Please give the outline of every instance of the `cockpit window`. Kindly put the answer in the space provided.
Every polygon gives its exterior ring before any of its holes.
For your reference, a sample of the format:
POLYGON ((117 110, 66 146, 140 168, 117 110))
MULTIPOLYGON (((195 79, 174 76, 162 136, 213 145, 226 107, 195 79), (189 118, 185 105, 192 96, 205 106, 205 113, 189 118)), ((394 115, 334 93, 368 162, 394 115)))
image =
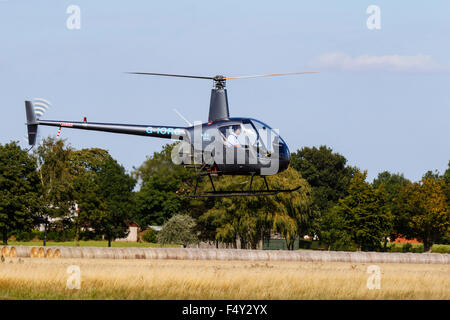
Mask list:
POLYGON ((278 132, 262 122, 254 119, 249 119, 247 120, 243 120, 241 124, 226 125, 219 127, 219 131, 223 134, 224 142, 225 143, 230 146, 251 147, 257 148, 258 152, 262 154, 273 153, 276 146, 281 143, 285 144, 282 138, 279 136, 278 132))
POLYGON ((256 144, 258 137, 257 133, 251 123, 244 122, 242 125, 242 133, 239 138, 241 144, 245 145, 249 145, 251 146, 256 144))
POLYGON ((256 144, 257 138, 257 134, 253 126, 250 122, 246 122, 241 124, 228 125, 218 128, 225 138, 226 142, 230 145, 235 145, 245 147, 256 144))
POLYGON ((272 152, 274 151, 274 144, 284 143, 283 139, 281 138, 277 132, 267 125, 260 121, 253 119, 251 121, 256 129, 258 136, 258 140, 264 149, 265 147, 267 151, 272 152))

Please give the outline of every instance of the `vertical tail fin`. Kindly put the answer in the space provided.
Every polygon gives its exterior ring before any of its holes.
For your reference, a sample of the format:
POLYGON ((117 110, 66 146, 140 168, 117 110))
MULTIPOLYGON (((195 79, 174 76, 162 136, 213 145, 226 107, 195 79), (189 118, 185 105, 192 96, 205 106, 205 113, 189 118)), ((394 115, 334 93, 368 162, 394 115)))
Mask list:
POLYGON ((32 104, 31 101, 25 101, 25 105, 27 121, 28 139, 29 145, 33 145, 36 143, 36 139, 38 127, 38 123, 37 121, 35 112, 32 104))

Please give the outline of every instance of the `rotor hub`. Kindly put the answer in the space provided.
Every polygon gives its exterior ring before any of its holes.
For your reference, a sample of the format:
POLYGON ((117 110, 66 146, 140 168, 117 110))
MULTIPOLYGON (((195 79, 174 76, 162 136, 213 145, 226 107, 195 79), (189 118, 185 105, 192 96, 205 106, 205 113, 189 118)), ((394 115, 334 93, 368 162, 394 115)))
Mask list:
POLYGON ((224 89, 226 85, 226 78, 222 75, 216 75, 213 79, 214 83, 214 87, 217 89, 224 89))

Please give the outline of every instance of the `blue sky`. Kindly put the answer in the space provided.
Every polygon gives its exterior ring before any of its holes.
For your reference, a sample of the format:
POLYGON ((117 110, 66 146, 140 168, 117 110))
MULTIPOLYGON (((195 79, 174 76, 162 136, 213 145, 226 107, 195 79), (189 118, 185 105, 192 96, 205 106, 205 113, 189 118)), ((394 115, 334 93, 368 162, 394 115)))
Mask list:
MULTIPOLYGON (((241 75, 309 70, 319 70, 320 74, 273 78, 230 80, 227 84, 231 115, 257 118, 278 129, 292 151, 308 146, 326 145, 345 156, 351 164, 368 171, 368 181, 384 170, 403 173, 408 179, 417 180, 428 170, 444 171, 450 159, 450 54, 449 1, 433 1, 432 5, 423 1, 228 1, 221 3, 206 1, 104 1, 0 0, 0 79, 1 97, 0 144, 19 139, 24 147, 25 123, 24 100, 40 97, 51 101, 52 107, 43 118, 66 120, 80 120, 85 116, 91 121, 184 126, 184 122, 172 109, 177 109, 192 122, 207 120, 211 85, 210 81, 126 75, 125 71, 161 72, 201 75, 241 75), (70 30, 65 26, 69 15, 65 12, 69 5, 78 5, 81 10, 81 30, 70 30), (369 30, 366 25, 368 5, 378 5, 381 10, 381 30, 369 30)), ((66 138, 76 148, 100 147, 108 150, 128 170, 140 165, 147 156, 158 150, 167 140, 63 129, 61 137, 66 138)), ((40 131, 41 137, 57 134, 57 128, 42 127, 40 131)))

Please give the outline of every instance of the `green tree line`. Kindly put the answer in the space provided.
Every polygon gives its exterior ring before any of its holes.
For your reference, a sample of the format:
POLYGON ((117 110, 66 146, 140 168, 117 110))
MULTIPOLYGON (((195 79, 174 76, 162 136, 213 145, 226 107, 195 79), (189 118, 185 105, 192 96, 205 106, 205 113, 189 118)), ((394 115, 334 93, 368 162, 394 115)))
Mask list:
POLYGON ((7 244, 9 236, 30 230, 38 224, 43 224, 46 231, 70 234, 76 240, 105 238, 110 244, 114 239, 126 236, 128 232, 128 225, 133 219, 135 179, 126 173, 124 168, 113 159, 106 150, 94 148, 90 149, 75 150, 63 140, 47 137, 32 154, 18 147, 17 141, 0 146, 0 227, 3 243, 7 244))
MULTIPOLYGON (((263 197, 245 197, 197 199, 183 197, 179 194, 192 191, 195 183, 195 171, 173 164, 171 160, 172 143, 149 157, 129 174, 106 150, 97 148, 74 150, 66 141, 48 137, 32 153, 20 148, 16 142, 0 145, 0 233, 5 244, 11 235, 33 229, 38 224, 43 224, 48 232, 69 232, 75 240, 103 238, 109 242, 127 235, 128 223, 135 222, 143 228, 152 225, 165 225, 167 230, 157 238, 164 243, 175 239, 185 246, 190 242, 207 241, 236 248, 262 249, 263 240, 276 234, 284 238, 289 249, 293 249, 295 241, 306 235, 319 239, 330 250, 343 250, 353 247, 363 250, 386 250, 387 242, 398 237, 422 240, 425 251, 429 251, 434 243, 450 243, 450 167, 442 174, 430 171, 425 173, 420 181, 412 182, 399 173, 382 172, 371 182, 367 182, 367 172, 348 165, 346 158, 326 146, 302 148, 291 154, 291 165, 287 170, 267 179, 272 187, 285 189, 301 186, 300 191, 263 197), (181 237, 171 229, 187 235, 181 237)), ((244 188, 249 182, 248 177, 221 176, 213 179, 217 189, 225 190, 244 188)), ((254 188, 264 189, 263 179, 254 178, 254 188)), ((210 189, 209 181, 205 180, 199 183, 203 192, 210 189)))

